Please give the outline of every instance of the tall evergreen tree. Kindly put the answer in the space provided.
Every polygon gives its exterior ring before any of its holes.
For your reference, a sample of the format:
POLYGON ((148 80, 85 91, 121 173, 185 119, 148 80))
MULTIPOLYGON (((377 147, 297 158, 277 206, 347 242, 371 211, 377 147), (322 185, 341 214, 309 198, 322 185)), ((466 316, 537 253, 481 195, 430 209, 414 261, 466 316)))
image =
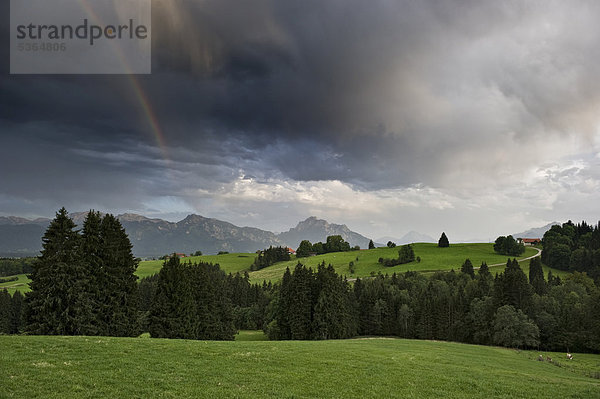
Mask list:
POLYGON ((449 241, 444 231, 442 234, 438 242, 438 247, 443 247, 441 248, 449 247, 449 241))
POLYGON ((539 295, 545 294, 546 290, 546 284, 540 258, 536 256, 536 258, 531 259, 530 263, 529 274, 529 282, 533 288, 535 292, 539 295))
POLYGON ((370 242, 369 240, 368 249, 374 249, 375 247, 373 240, 371 238, 370 242))
POLYGON ((478 289, 481 297, 489 296, 490 294, 493 282, 493 278, 489 270, 489 268, 486 262, 482 262, 478 272, 477 285, 478 283, 478 289))
POLYGON ((57 213, 55 219, 51 222, 42 239, 43 243, 41 255, 33 265, 30 285, 31 291, 26 294, 27 324, 26 330, 33 334, 60 335, 77 335, 94 333, 92 307, 92 302, 87 287, 88 276, 85 269, 82 265, 79 248, 80 240, 78 233, 74 230, 75 224, 69 217, 65 208, 61 208, 57 213))
POLYGON ((509 258, 504 272, 500 274, 494 284, 494 298, 498 307, 505 305, 510 305, 526 312, 530 303, 533 292, 532 288, 528 282, 527 277, 520 267, 516 259, 510 260, 509 258))
POLYGON ((312 288, 313 284, 313 274, 312 269, 308 269, 299 263, 295 269, 289 285, 289 312, 288 316, 291 335, 291 339, 300 340, 311 339, 312 312, 313 306, 313 292, 312 288))
MULTIPOLYGON (((279 290, 278 305, 276 317, 276 327, 275 329, 278 339, 291 339, 290 316, 290 312, 289 312, 291 297, 290 292, 292 277, 292 275, 289 268, 286 268, 281 283, 279 290)), ((273 329, 269 330, 273 333, 273 329)))
POLYGON ((233 340, 235 334, 231 302, 227 290, 225 273, 216 265, 205 263, 200 263, 189 266, 191 274, 191 283, 195 306, 194 332, 196 332, 195 339, 229 340, 233 340))
POLYGON ((0 292, 0 334, 11 334, 11 323, 12 319, 11 308, 12 310, 11 301, 11 297, 6 289, 1 289, 0 292))
POLYGON ((86 276, 85 285, 81 288, 89 293, 92 313, 94 330, 90 331, 90 335, 109 335, 109 331, 106 322, 103 318, 102 312, 104 308, 103 297, 106 284, 105 271, 105 266, 102 257, 101 226, 101 217, 99 212, 90 210, 84 220, 81 232, 80 253, 79 255, 82 267, 86 276))
POLYGON ((134 273, 138 264, 138 260, 134 258, 132 251, 132 245, 124 229, 118 219, 108 213, 103 219, 100 226, 101 244, 101 249, 100 253, 102 269, 99 280, 103 282, 101 289, 102 319, 108 330, 108 335, 115 336, 133 336, 138 334, 137 318, 138 296, 137 277, 134 273))
POLYGON ((470 276, 471 279, 475 278, 474 268, 470 259, 466 259, 462 266, 461 267, 461 272, 469 276, 470 276))
POLYGON ((171 256, 164 264, 159 273, 156 291, 149 319, 149 331, 152 337, 163 338, 175 338, 192 339, 196 337, 195 324, 196 313, 194 297, 192 290, 189 268, 180 263, 179 257, 171 256))
POLYGON ((23 331, 23 321, 24 313, 23 315, 24 305, 24 297, 20 291, 16 291, 12 296, 11 305, 11 321, 10 334, 17 334, 23 331))

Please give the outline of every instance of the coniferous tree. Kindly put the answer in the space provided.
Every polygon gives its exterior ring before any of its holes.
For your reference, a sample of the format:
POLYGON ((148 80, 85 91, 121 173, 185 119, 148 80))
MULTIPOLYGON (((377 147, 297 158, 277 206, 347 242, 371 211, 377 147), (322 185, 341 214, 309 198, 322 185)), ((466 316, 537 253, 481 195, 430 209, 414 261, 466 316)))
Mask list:
POLYGON ((33 334, 60 335, 74 335, 91 334, 95 332, 91 297, 87 289, 89 276, 82 264, 79 247, 80 243, 80 237, 74 229, 76 224, 69 218, 65 208, 61 208, 57 213, 55 218, 50 224, 43 237, 43 247, 41 255, 33 265, 30 285, 31 291, 26 294, 27 324, 26 330, 33 334))
POLYGON ((298 340, 311 339, 311 333, 313 301, 313 292, 312 288, 313 284, 313 274, 312 269, 308 269, 299 263, 295 269, 289 285, 289 293, 290 297, 289 302, 288 315, 291 337, 291 339, 298 340))
POLYGON ((289 268, 286 268, 281 283, 279 290, 277 314, 276 315, 276 324, 271 326, 270 333, 270 337, 276 336, 280 339, 291 339, 290 316, 290 306, 291 296, 290 291, 291 287, 292 275, 289 268), (272 334, 276 332, 276 335, 272 334))
POLYGON ((194 321, 195 325, 196 339, 229 340, 233 340, 235 334, 231 302, 227 290, 225 273, 216 265, 205 263, 199 263, 190 266, 192 290, 194 298, 196 312, 194 321))
POLYGON ((16 291, 13 295, 11 301, 11 321, 10 334, 17 334, 23 331, 24 306, 24 297, 20 291, 16 291))
POLYGON ((108 335, 115 336, 134 336, 138 334, 137 316, 138 300, 137 295, 138 291, 137 282, 137 277, 134 273, 138 264, 132 253, 132 245, 124 229, 118 219, 108 213, 103 219, 100 226, 101 244, 100 254, 102 267, 102 271, 100 275, 101 289, 102 319, 108 330, 108 335))
POLYGON ((373 240, 371 238, 370 242, 369 240, 368 249, 374 249, 375 247, 373 240))
POLYGON ((102 258, 101 225, 102 219, 99 212, 90 210, 84 220, 81 232, 81 237, 79 249, 80 251, 79 255, 82 267, 86 276, 85 285, 81 288, 89 293, 93 322, 93 330, 88 333, 91 335, 109 335, 109 330, 106 322, 103 317, 103 311, 105 306, 103 302, 103 294, 106 287, 105 266, 102 258))
POLYGON ((482 262, 478 272, 478 280, 477 278, 478 289, 481 297, 489 296, 490 295, 493 282, 493 278, 490 272, 489 273, 489 268, 486 262, 482 262))
POLYGON ((11 334, 11 322, 12 318, 11 309, 11 297, 6 289, 1 289, 0 292, 0 334, 11 334))
POLYGON ((159 273, 156 291, 149 319, 149 331, 152 337, 163 338, 175 338, 192 339, 196 337, 195 324, 196 313, 194 297, 192 290, 190 274, 189 270, 185 265, 180 263, 179 257, 171 256, 164 264, 159 273))
POLYGON ((318 282, 319 292, 317 301, 314 307, 313 326, 313 336, 317 339, 333 339, 348 338, 352 336, 356 333, 355 322, 353 315, 352 306, 348 295, 350 291, 347 282, 341 279, 336 273, 332 265, 325 267, 324 262, 319 266, 315 277, 318 282))
POLYGON ((444 231, 442 234, 438 242, 438 247, 445 248, 445 247, 449 247, 449 241, 444 231))
POLYGON ((516 259, 510 260, 509 258, 504 272, 500 274, 494 284, 494 297, 498 306, 509 305, 521 310, 527 311, 533 293, 533 289, 528 282, 527 277, 520 267, 516 259))
POLYGON ((461 272, 471 277, 471 279, 475 278, 474 268, 470 259, 466 259, 462 266, 461 267, 461 272))
POLYGON ((529 274, 529 282, 533 288, 535 292, 539 295, 543 295, 546 291, 546 284, 540 258, 536 256, 536 258, 531 259, 530 263, 529 274))

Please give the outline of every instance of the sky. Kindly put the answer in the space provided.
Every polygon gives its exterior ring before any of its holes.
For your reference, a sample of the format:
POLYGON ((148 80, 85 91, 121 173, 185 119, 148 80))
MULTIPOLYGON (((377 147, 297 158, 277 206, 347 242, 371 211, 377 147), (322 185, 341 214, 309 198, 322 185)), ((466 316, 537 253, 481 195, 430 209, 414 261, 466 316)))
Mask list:
POLYGON ((400 237, 412 229, 437 238, 444 230, 451 241, 487 241, 554 221, 600 221, 600 1, 522 1, 256 0, 243 2, 230 0, 155 0, 152 4, 152 75, 9 75, 8 2, 2 2, 0 84, 0 216, 50 217, 63 205, 71 212, 93 209, 114 213, 130 212, 176 221, 191 213, 278 232, 285 231, 312 215, 340 224, 369 237, 400 237))

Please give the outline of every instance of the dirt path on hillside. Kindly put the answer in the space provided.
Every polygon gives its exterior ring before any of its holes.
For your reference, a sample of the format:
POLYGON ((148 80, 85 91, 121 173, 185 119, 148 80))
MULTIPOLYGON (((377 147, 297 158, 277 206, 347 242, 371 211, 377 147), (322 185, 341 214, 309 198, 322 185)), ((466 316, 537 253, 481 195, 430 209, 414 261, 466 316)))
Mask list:
MULTIPOLYGON (((542 250, 534 247, 533 249, 534 249, 538 252, 532 256, 525 258, 517 260, 519 263, 521 262, 535 258, 542 255, 541 254, 542 250)), ((488 267, 502 266, 507 264, 505 263, 500 263, 496 264, 488 265, 488 267)), ((474 267, 474 270, 477 270, 481 267, 474 267)))
MULTIPOLYGON (((541 254, 542 250, 534 247, 534 249, 538 252, 532 256, 525 258, 517 260, 519 263, 522 262, 541 256, 541 254)), ((506 265, 506 263, 498 263, 496 264, 488 265, 488 267, 494 267, 506 265)), ((357 278, 350 278, 352 279, 347 279, 348 282, 352 282, 357 280, 357 278)), ((362 277, 362 279, 373 278, 375 277, 373 276, 364 276, 366 277, 362 277)), ((480 269, 480 267, 474 267, 474 271, 480 269)))

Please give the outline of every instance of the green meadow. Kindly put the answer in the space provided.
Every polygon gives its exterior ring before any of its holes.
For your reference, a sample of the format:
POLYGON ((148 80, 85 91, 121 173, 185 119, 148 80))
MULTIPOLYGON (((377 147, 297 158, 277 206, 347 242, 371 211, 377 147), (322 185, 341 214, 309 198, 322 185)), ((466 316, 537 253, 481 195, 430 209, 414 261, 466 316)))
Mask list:
POLYGON ((21 274, 16 276, 18 278, 16 281, 12 281, 3 283, 0 283, 0 290, 5 289, 12 295, 17 291, 21 291, 23 293, 29 291, 29 287, 28 284, 30 281, 26 274, 21 274))
MULTIPOLYGON (((493 251, 493 244, 485 243, 453 244, 447 248, 439 248, 435 243, 418 243, 413 245, 415 256, 420 257, 421 261, 390 267, 386 267, 378 263, 379 258, 393 258, 398 257, 398 248, 383 248, 327 254, 297 259, 286 262, 280 262, 270 267, 250 273, 251 280, 255 282, 265 280, 278 281, 288 267, 292 270, 299 260, 307 266, 315 268, 322 262, 333 265, 337 273, 346 276, 350 279, 358 277, 365 277, 380 273, 402 273, 410 270, 426 273, 440 271, 459 270, 465 259, 469 258, 475 267, 479 267, 484 260, 489 265, 499 264, 491 269, 491 273, 500 272, 504 269, 508 256, 499 255, 493 251), (350 262, 354 262, 354 273, 350 273, 350 262)), ((534 255, 538 252, 532 248, 527 248, 521 259, 534 255)), ((528 268, 528 260, 520 266, 528 268)))
POLYGON ((390 338, 373 338, 325 341, 256 341, 257 334, 243 332, 242 340, 231 342, 174 340, 143 338, 0 336, 0 397, 31 398, 231 398, 389 398, 543 398, 554 397, 577 398, 600 398, 600 379, 594 378, 600 371, 600 355, 575 354, 572 361, 561 360, 559 365, 535 360, 540 353, 445 342, 409 340, 390 338))
MULTIPOLYGON (((307 266, 315 268, 322 262, 333 265, 338 274, 345 275, 350 279, 366 277, 379 273, 402 273, 409 270, 430 273, 437 271, 459 270, 465 259, 469 258, 476 268, 484 261, 489 265, 498 264, 490 268, 492 273, 501 272, 504 268, 508 257, 493 252, 493 244, 485 243, 451 244, 449 248, 439 248, 436 244, 428 243, 418 243, 413 245, 416 256, 420 257, 422 261, 391 267, 385 267, 378 263, 379 257, 390 258, 398 256, 398 248, 378 248, 370 250, 366 250, 332 253, 304 258, 294 258, 286 262, 280 262, 267 268, 250 273, 250 266, 256 257, 255 253, 237 253, 218 255, 211 255, 183 258, 183 261, 218 263, 226 273, 234 273, 248 271, 252 282, 261 282, 266 279, 275 282, 280 280, 287 267, 293 269, 299 260, 307 266), (354 262, 354 273, 350 273, 349 262, 354 262)), ((135 274, 141 278, 158 273, 164 262, 161 260, 141 261, 135 274)), ((28 284, 29 280, 25 274, 18 275, 18 280, 0 284, 0 289, 5 288, 12 294, 17 290, 24 292, 29 291, 28 284)), ((524 259, 537 253, 535 249, 528 247, 520 259, 524 259)), ((527 275, 529 267, 529 261, 522 261, 521 267, 527 275)), ((569 274, 561 270, 551 269, 554 275, 564 276, 569 274)), ((550 268, 544 266, 546 276, 550 268)))

